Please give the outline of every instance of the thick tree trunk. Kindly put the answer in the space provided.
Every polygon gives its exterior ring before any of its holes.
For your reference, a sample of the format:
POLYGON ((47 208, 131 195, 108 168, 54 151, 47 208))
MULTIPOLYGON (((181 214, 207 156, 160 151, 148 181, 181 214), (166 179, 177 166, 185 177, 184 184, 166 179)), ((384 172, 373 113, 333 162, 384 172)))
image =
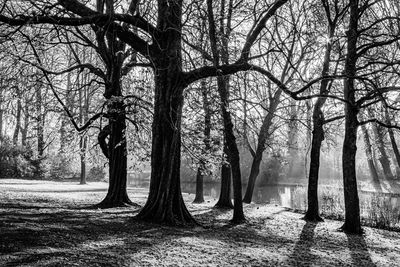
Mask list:
MULTIPOLYGON (((221 183, 220 194, 219 199, 215 206, 216 208, 225 209, 232 209, 233 205, 231 199, 231 169, 229 163, 224 163, 222 164, 221 169, 221 183)), ((225 141, 224 142, 224 154, 227 154, 227 149, 225 141)))
POLYGON ((360 217, 359 199, 358 194, 356 174, 356 156, 357 146, 356 148, 358 120, 357 121, 358 110, 355 99, 355 91, 354 78, 356 74, 358 26, 358 19, 359 13, 358 4, 358 0, 350 0, 350 15, 349 28, 347 34, 347 53, 344 73, 347 77, 344 82, 344 97, 347 102, 345 104, 345 133, 343 145, 342 159, 344 191, 345 213, 345 222, 341 228, 343 231, 357 234, 361 234, 362 232, 360 217))
POLYGON ((109 164, 109 185, 106 197, 97 206, 101 208, 105 208, 131 205, 133 204, 129 198, 127 192, 127 159, 126 138, 125 133, 126 127, 124 106, 122 101, 113 101, 109 108, 109 141, 107 145, 107 149, 109 164))
POLYGON ((159 17, 157 23, 157 27, 162 33, 156 41, 161 51, 154 59, 155 71, 154 75, 155 79, 155 91, 154 110, 152 131, 151 177, 149 195, 146 204, 137 216, 138 219, 154 222, 174 225, 191 224, 196 223, 187 209, 183 200, 180 185, 181 138, 181 130, 182 110, 184 102, 183 95, 183 91, 186 85, 182 77, 181 32, 182 26, 181 22, 182 18, 182 0, 178 1, 159 1, 158 7, 159 17))
POLYGON ((365 151, 367 157, 367 161, 369 169, 370 175, 371 173, 372 181, 375 183, 379 183, 379 177, 374 163, 372 151, 372 146, 370 141, 370 137, 367 129, 365 125, 362 125, 361 128, 363 135, 365 150, 365 151))
POLYGON ((275 116, 275 112, 279 103, 280 97, 282 91, 278 90, 275 94, 271 101, 269 105, 268 112, 263 121, 258 137, 258 142, 256 150, 253 159, 250 173, 247 186, 245 195, 243 199, 243 203, 251 203, 256 180, 258 176, 260 169, 260 164, 262 160, 263 153, 265 150, 265 145, 270 136, 270 130, 274 116, 275 116))
POLYGON ((183 87, 179 84, 180 80, 177 76, 174 70, 165 71, 160 68, 155 75, 155 99, 152 132, 151 176, 149 196, 145 205, 137 216, 138 219, 154 222, 174 225, 189 224, 194 223, 194 220, 188 211, 184 203, 181 192, 180 183, 181 138, 181 125, 183 101, 183 87))

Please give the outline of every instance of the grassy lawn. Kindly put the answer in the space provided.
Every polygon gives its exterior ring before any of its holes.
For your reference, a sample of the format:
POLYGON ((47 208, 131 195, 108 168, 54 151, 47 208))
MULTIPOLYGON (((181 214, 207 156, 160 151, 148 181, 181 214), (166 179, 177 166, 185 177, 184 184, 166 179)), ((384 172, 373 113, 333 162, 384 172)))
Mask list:
MULTIPOLYGON (((400 266, 400 233, 366 227, 364 236, 347 235, 337 230, 342 222, 330 220, 320 223, 307 223, 299 218, 303 216, 274 205, 244 205, 248 223, 241 225, 230 225, 231 211, 223 211, 212 209, 216 199, 206 199, 206 203, 198 205, 190 204, 195 195, 183 194, 189 209, 202 226, 192 228, 183 228, 169 227, 136 221, 133 216, 139 211, 138 207, 97 210, 88 207, 99 202, 105 195, 108 185, 104 183, 91 183, 86 186, 71 182, 62 182, 6 179, 0 181, 0 266, 246 266, 400 266)), ((146 202, 147 189, 143 188, 129 189, 129 195, 134 202, 142 206, 146 202)))

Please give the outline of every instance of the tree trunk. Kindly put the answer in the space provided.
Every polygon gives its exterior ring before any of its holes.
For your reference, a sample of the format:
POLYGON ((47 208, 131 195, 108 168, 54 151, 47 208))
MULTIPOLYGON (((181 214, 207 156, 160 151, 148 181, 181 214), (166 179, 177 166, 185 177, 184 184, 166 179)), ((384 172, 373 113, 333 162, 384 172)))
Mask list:
POLYGON ((367 155, 367 161, 372 180, 375 183, 379 183, 379 177, 374 163, 372 151, 371 147, 372 147, 370 140, 370 137, 367 129, 365 125, 363 125, 362 124, 361 129, 363 133, 364 142, 366 157, 367 155))
POLYGON ((270 102, 267 114, 264 118, 259 134, 257 147, 253 159, 252 164, 247 186, 245 195, 243 199, 243 203, 251 203, 252 198, 256 180, 258 176, 260 169, 260 164, 262 160, 263 153, 265 149, 265 142, 269 139, 270 135, 270 129, 272 125, 272 121, 275 115, 275 112, 279 103, 280 97, 282 91, 278 90, 270 101, 270 102))
POLYGON ((148 221, 173 225, 189 224, 194 223, 194 220, 188 211, 184 203, 181 192, 180 183, 181 138, 181 125, 183 101, 183 86, 179 84, 181 78, 176 75, 177 71, 173 69, 169 69, 157 68, 155 76, 155 94, 154 113, 152 131, 151 175, 149 196, 145 205, 136 218, 148 221))
MULTIPOLYGON (((0 90, 0 139, 3 135, 3 112, 4 114, 3 107, 3 90, 0 90)), ((0 86, 3 87, 3 79, 0 79, 0 86)))
POLYGON ((310 221, 323 221, 319 214, 318 188, 319 171, 320 161, 320 154, 322 142, 324 139, 324 134, 323 123, 324 119, 323 114, 321 110, 321 106, 316 104, 314 108, 313 115, 313 125, 312 138, 310 160, 310 165, 308 186, 307 197, 307 210, 304 219, 310 221))
MULTIPOLYGON (((318 186, 320 162, 320 154, 322 143, 324 139, 324 130, 323 126, 325 121, 322 109, 326 101, 325 97, 319 97, 315 103, 312 116, 313 125, 311 145, 310 164, 308 178, 307 205, 307 210, 304 219, 310 221, 323 221, 319 213, 318 186)), ((324 58, 321 76, 325 76, 329 74, 330 63, 332 50, 332 42, 327 42, 325 49, 324 58)), ((322 80, 320 85, 319 92, 322 95, 328 94, 329 90, 328 86, 329 82, 328 80, 322 80)), ((331 20, 329 27, 329 40, 334 37, 335 33, 336 23, 331 20)), ((327 17, 331 16, 328 12, 327 17)))
POLYGON ((186 207, 181 193, 180 182, 181 140, 181 130, 182 110, 184 102, 183 95, 183 91, 186 85, 182 75, 181 35, 182 23, 182 1, 159 1, 158 8, 159 17, 157 23, 157 28, 163 33, 158 36, 156 42, 160 49, 160 54, 154 57, 155 72, 154 77, 155 80, 154 109, 152 132, 151 175, 149 195, 146 204, 137 216, 138 219, 154 222, 174 225, 191 224, 195 222, 186 207))
MULTIPOLYGON (((207 88, 205 80, 201 80, 201 87, 203 100, 204 118, 204 132, 203 130, 204 138, 204 145, 206 153, 210 151, 211 147, 210 141, 211 127, 211 114, 210 105, 208 97, 207 88)), ((196 182, 196 196, 193 202, 196 203, 204 203, 203 188, 203 182, 204 174, 206 170, 206 164, 205 159, 200 159, 199 166, 197 171, 196 182)))
POLYGON ((202 203, 204 202, 203 185, 204 171, 205 167, 203 163, 201 162, 199 167, 198 168, 196 178, 196 195, 194 200, 193 203, 202 203))
POLYGON ((290 108, 289 115, 290 117, 288 123, 288 143, 287 141, 288 149, 288 165, 289 163, 288 177, 292 178, 297 176, 299 175, 299 171, 298 150, 299 149, 298 144, 298 116, 297 114, 298 110, 297 105, 295 100, 291 99, 290 102, 290 108))
POLYGON ((344 97, 346 101, 345 106, 345 133, 343 145, 342 159, 344 191, 345 213, 345 222, 341 228, 343 231, 351 233, 360 234, 362 233, 360 218, 360 213, 358 192, 356 174, 356 155, 357 145, 356 147, 358 122, 357 120, 358 110, 355 99, 355 91, 354 78, 356 74, 358 27, 358 19, 359 13, 358 4, 358 0, 350 0, 350 15, 349 28, 347 34, 347 53, 344 73, 347 77, 344 81, 344 97))
POLYGON ((87 178, 86 171, 86 157, 87 141, 87 137, 88 136, 84 135, 80 137, 80 161, 81 165, 80 180, 80 184, 86 184, 86 176, 87 178))
POLYGON ((13 135, 13 143, 15 147, 18 143, 18 140, 19 134, 21 130, 21 117, 22 107, 20 98, 19 97, 21 96, 18 96, 17 105, 16 122, 16 124, 15 129, 13 135))
POLYGON ((101 208, 105 208, 131 205, 133 204, 129 198, 127 192, 127 158, 126 139, 125 132, 126 128, 125 115, 125 109, 122 101, 113 101, 108 108, 109 110, 109 141, 107 145, 107 151, 109 163, 109 185, 106 197, 97 206, 101 208))
POLYGON ((42 104, 43 106, 42 99, 42 94, 41 85, 37 85, 36 94, 36 101, 35 105, 36 109, 36 118, 37 126, 36 124, 37 130, 37 148, 38 158, 40 161, 43 157, 44 153, 45 142, 44 144, 44 116, 42 110, 42 104))
POLYGON ((379 154, 380 154, 379 161, 382 167, 385 178, 390 180, 394 177, 392 172, 391 169, 389 157, 386 151, 384 137, 384 130, 381 126, 374 123, 373 122, 372 127, 377 145, 378 146, 379 154))
POLYGON ((27 145, 27 136, 29 125, 29 107, 28 102, 29 101, 25 100, 24 107, 24 125, 22 130, 21 128, 21 142, 22 146, 26 147, 27 145))
MULTIPOLYGON (((219 199, 215 206, 216 208, 225 209, 232 209, 233 205, 231 199, 231 169, 229 163, 224 162, 221 167, 221 183, 220 194, 219 199)), ((224 140, 224 153, 226 156, 227 152, 227 150, 226 143, 224 140)))
POLYGON ((228 81, 229 77, 222 77, 217 77, 218 89, 221 101, 221 107, 224 126, 224 136, 227 147, 228 160, 230 164, 233 183, 234 199, 234 209, 232 223, 238 223, 243 222, 245 219, 243 211, 242 194, 242 186, 240 164, 240 158, 235 136, 233 130, 233 125, 231 115, 228 109, 228 81))
MULTIPOLYGON (((394 133, 392 128, 389 128, 387 129, 389 134, 391 144, 396 161, 396 173, 397 179, 400 179, 400 154, 396 141, 394 133)), ((391 126, 391 122, 388 109, 385 105, 385 115, 386 123, 391 126)))

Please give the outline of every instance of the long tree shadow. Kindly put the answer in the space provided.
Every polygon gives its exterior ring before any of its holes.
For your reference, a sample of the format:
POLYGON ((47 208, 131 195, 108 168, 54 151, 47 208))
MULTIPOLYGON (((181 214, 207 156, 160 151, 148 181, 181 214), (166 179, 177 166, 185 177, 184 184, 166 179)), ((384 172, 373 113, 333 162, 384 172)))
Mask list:
POLYGON ((352 260, 354 266, 376 266, 376 264, 372 261, 367 245, 365 241, 364 236, 351 234, 346 233, 349 248, 352 260))
POLYGON ((314 235, 315 229, 318 223, 316 222, 306 221, 305 225, 304 225, 298 240, 296 243, 292 253, 289 257, 288 264, 296 266, 309 266, 314 265, 315 261, 319 258, 317 255, 311 253, 311 248, 314 243, 314 235))

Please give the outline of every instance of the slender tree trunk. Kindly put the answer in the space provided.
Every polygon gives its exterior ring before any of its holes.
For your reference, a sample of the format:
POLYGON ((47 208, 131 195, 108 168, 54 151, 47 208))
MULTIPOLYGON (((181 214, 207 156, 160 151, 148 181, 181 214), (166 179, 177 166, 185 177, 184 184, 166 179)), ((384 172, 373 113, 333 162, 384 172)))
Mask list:
POLYGON ((16 124, 15 129, 13 135, 13 143, 15 147, 18 143, 18 140, 19 134, 21 130, 21 120, 22 106, 20 98, 18 96, 17 105, 16 120, 16 124))
POLYGON ((304 218, 309 221, 323 221, 319 214, 318 188, 319 171, 320 163, 320 154, 322 142, 324 139, 324 135, 323 122, 324 118, 321 109, 315 105, 313 113, 313 125, 312 138, 310 160, 310 166, 309 175, 307 201, 308 205, 307 207, 307 211, 304 218))
POLYGON ((380 156, 379 157, 379 161, 382 167, 385 178, 390 180, 394 177, 392 172, 391 169, 389 157, 386 151, 384 137, 384 130, 381 126, 374 123, 373 122, 372 127, 379 152, 380 156))
POLYGON ((367 157, 367 161, 372 180, 375 183, 379 183, 379 177, 374 163, 372 151, 372 146, 370 141, 370 137, 367 129, 365 125, 362 125, 361 128, 363 135, 365 150, 366 155, 367 157))
POLYGON ((27 145, 27 136, 29 125, 29 106, 27 101, 25 99, 24 108, 24 125, 22 129, 21 130, 21 142, 22 146, 26 147, 27 145))
MULTIPOLYGON (((202 95, 203 99, 204 119, 204 132, 203 130, 204 138, 204 147, 207 154, 211 148, 210 142, 211 126, 211 114, 210 105, 208 97, 206 82, 204 79, 201 83, 202 95)), ((200 159, 199 166, 197 171, 196 180, 196 194, 195 198, 193 202, 196 203, 203 203, 204 201, 203 190, 203 186, 204 174, 206 171, 206 166, 205 159, 200 159)))
POLYGON ((288 124, 288 157, 289 155, 288 164, 289 164, 288 177, 292 178, 297 176, 298 175, 299 165, 298 158, 299 160, 298 153, 298 113, 297 115, 298 110, 297 105, 295 100, 291 99, 290 102, 290 112, 289 116, 290 116, 288 124))
POLYGON ((345 222, 341 228, 343 231, 351 233, 360 234, 362 233, 360 217, 359 199, 358 194, 356 174, 356 157, 357 145, 356 147, 358 122, 357 118, 358 114, 358 107, 356 107, 354 78, 356 74, 358 27, 358 19, 359 15, 358 0, 350 0, 350 15, 349 28, 347 34, 347 53, 344 73, 347 77, 344 82, 344 97, 346 101, 345 106, 345 133, 343 145, 342 159, 344 191, 345 213, 345 222))
MULTIPOLYGON (((221 165, 221 183, 220 194, 219 199, 215 206, 216 208, 225 209, 232 209, 233 205, 231 199, 231 169, 229 163, 225 162, 221 165)), ((225 140, 224 142, 224 153, 226 156, 227 152, 227 148, 225 140)))
POLYGON ((233 125, 231 115, 228 109, 228 77, 217 77, 218 89, 221 101, 221 107, 224 126, 224 136, 227 147, 227 152, 229 164, 230 164, 233 183, 234 199, 234 209, 232 222, 239 223, 245 220, 243 211, 242 194, 242 186, 240 164, 239 150, 238 149, 235 136, 233 130, 233 125))
POLYGON ((40 161, 43 157, 44 153, 44 145, 45 147, 44 138, 44 116, 42 110, 43 101, 42 100, 42 92, 41 87, 39 84, 36 89, 36 101, 35 105, 36 107, 36 118, 37 126, 36 124, 37 130, 37 146, 38 158, 40 161))
MULTIPOLYGON (((398 146, 396 142, 396 141, 393 129, 391 128, 387 128, 388 131, 391 144, 396 161, 396 175, 398 180, 400 177, 400 154, 398 146)), ((385 107, 385 119, 387 124, 391 126, 391 122, 388 109, 389 108, 385 107)))
MULTIPOLYGON (((325 97, 319 97, 315 103, 312 116, 313 125, 311 145, 310 164, 308 179, 307 204, 307 210, 304 219, 310 221, 323 221, 319 213, 318 186, 320 163, 320 156, 321 146, 324 139, 324 130, 323 126, 325 121, 322 109, 326 101, 325 97)), ((326 44, 323 64, 321 76, 325 76, 329 74, 330 62, 332 50, 332 42, 327 42, 326 44)), ((320 94, 323 95, 329 93, 328 80, 322 80, 320 86, 320 94)), ((329 25, 328 32, 329 39, 334 38, 336 25, 333 20, 329 25)), ((326 15, 330 17, 331 15, 327 13, 326 15)))
POLYGON ((80 184, 86 184, 86 176, 87 178, 86 169, 86 157, 87 141, 87 137, 88 136, 84 135, 80 137, 80 161, 81 165, 80 180, 80 184))
POLYGON ((243 203, 251 203, 252 198, 256 180, 258 176, 260 169, 260 164, 262 160, 262 156, 265 149, 265 145, 271 134, 270 129, 272 125, 272 121, 275 115, 275 112, 279 103, 280 97, 282 91, 278 90, 273 97, 270 102, 267 114, 264 118, 258 137, 258 142, 256 150, 253 159, 250 173, 247 186, 245 195, 243 199, 243 203))

